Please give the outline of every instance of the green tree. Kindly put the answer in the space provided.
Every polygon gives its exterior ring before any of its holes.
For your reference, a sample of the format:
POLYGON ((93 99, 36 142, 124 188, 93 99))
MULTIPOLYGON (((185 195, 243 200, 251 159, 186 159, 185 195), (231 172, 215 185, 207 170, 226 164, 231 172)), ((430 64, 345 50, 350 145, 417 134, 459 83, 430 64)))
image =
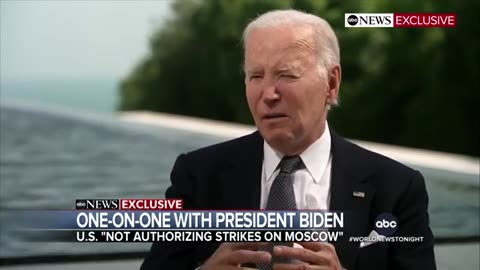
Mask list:
POLYGON ((476 117, 476 105, 480 100, 476 76, 479 72, 479 45, 476 37, 479 31, 474 12, 480 5, 472 0, 460 2, 427 0, 422 2, 410 0, 398 2, 385 0, 359 1, 262 0, 208 0, 203 1, 187 0, 172 1, 173 16, 151 37, 150 52, 120 84, 121 110, 148 110, 195 116, 249 124, 253 122, 246 103, 242 67, 243 58, 242 31, 249 21, 265 11, 276 9, 294 8, 316 14, 328 20, 337 33, 341 47, 343 78, 341 90, 341 105, 330 114, 330 123, 340 134, 353 138, 475 155, 479 156, 479 126, 476 117), (348 12, 456 12, 458 24, 455 29, 431 29, 344 28, 344 15, 348 12))

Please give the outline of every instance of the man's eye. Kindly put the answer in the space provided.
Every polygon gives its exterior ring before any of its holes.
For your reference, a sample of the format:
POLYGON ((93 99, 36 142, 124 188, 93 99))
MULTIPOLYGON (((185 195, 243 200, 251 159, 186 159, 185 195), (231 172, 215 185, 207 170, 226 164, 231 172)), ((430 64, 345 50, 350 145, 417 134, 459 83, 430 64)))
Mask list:
POLYGON ((285 78, 291 79, 295 79, 298 78, 298 77, 292 74, 281 74, 280 77, 285 78))
POLYGON ((251 75, 250 78, 250 80, 259 79, 263 78, 262 77, 261 75, 251 75))

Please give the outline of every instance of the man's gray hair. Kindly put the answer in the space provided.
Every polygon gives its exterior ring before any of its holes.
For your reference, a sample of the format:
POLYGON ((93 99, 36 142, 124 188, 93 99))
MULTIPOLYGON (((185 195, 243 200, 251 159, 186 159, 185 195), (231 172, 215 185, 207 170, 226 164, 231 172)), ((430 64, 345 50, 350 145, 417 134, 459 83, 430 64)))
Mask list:
POLYGON ((328 79, 329 70, 335 65, 340 63, 340 52, 338 40, 333 30, 328 22, 324 19, 315 15, 296 10, 291 9, 289 10, 275 10, 264 13, 248 24, 243 33, 243 43, 245 49, 250 32, 255 29, 274 27, 283 25, 300 26, 305 26, 309 27, 313 30, 316 40, 316 49, 318 53, 318 64, 319 73, 322 78, 328 79))

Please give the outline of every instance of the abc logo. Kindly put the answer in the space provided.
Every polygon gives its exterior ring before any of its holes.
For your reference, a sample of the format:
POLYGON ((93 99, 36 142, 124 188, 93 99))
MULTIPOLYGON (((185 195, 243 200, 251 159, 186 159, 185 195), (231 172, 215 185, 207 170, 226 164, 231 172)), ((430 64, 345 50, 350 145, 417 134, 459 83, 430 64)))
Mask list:
POLYGON ((374 227, 375 225, 375 230, 378 234, 386 236, 390 236, 394 234, 397 229, 398 225, 397 219, 392 214, 388 213, 381 213, 375 220, 374 227))
POLYGON ((86 201, 84 200, 76 200, 76 209, 85 209, 86 207, 86 201))
POLYGON ((357 24, 359 20, 357 16, 353 15, 350 15, 347 19, 348 24, 353 26, 357 24))

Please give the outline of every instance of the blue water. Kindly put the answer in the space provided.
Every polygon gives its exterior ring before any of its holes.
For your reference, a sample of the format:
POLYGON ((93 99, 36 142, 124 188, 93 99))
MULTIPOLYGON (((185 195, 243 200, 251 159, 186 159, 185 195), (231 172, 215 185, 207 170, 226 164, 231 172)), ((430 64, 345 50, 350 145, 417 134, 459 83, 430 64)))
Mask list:
POLYGON ((72 243, 26 243, 31 240, 28 235, 6 230, 9 220, 5 218, 9 212, 21 209, 72 209, 76 198, 159 198, 163 196, 169 182, 169 175, 173 162, 180 153, 188 151, 220 141, 221 139, 180 132, 175 130, 149 127, 121 122, 113 116, 72 115, 68 112, 68 117, 55 114, 58 112, 29 110, 24 107, 1 105, 0 110, 0 257, 29 255, 104 252, 135 250, 146 250, 148 244, 107 244, 87 245, 72 243))
POLYGON ((44 79, 42 80, 18 81, 0 81, 0 100, 19 100, 32 103, 63 107, 71 110, 92 111, 103 113, 110 113, 114 112, 119 102, 118 87, 118 80, 109 79, 69 79, 44 79))

